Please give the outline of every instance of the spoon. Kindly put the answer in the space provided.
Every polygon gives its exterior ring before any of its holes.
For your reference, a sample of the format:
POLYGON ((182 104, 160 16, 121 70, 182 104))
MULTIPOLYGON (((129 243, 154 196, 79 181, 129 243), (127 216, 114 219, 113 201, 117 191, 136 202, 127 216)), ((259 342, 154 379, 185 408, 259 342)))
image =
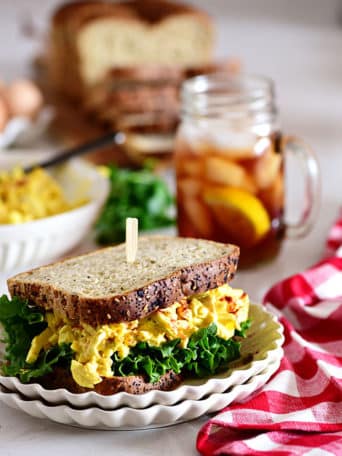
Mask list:
POLYGON ((80 156, 93 151, 104 146, 112 144, 122 144, 125 139, 124 133, 115 131, 100 137, 94 140, 73 148, 66 150, 43 162, 34 164, 24 167, 24 172, 28 173, 29 172, 38 167, 42 168, 46 168, 62 163, 67 160, 77 156, 80 156))

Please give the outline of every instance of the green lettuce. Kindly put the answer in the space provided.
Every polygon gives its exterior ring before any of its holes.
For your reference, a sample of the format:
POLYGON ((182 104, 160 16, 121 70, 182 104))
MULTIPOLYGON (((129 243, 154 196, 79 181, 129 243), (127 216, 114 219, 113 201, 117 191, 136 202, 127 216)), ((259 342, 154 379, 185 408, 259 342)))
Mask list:
POLYGON ((179 344, 181 339, 176 339, 165 343, 158 347, 151 347, 147 342, 141 342, 131 349, 128 355, 121 360, 116 353, 112 356, 113 362, 113 373, 120 376, 139 375, 145 374, 150 382, 154 383, 158 381, 163 374, 172 369, 177 374, 181 373, 190 377, 206 377, 226 368, 230 361, 240 358, 240 349, 241 343, 236 336, 241 337, 246 337, 246 331, 250 325, 249 321, 242 323, 240 331, 235 331, 235 336, 229 340, 224 340, 217 335, 217 326, 213 323, 207 328, 200 329, 190 337, 188 344, 186 348, 181 348, 179 344))
POLYGON ((30 364, 25 361, 28 352, 33 338, 40 333, 46 328, 47 324, 44 320, 44 313, 35 307, 30 306, 28 301, 15 297, 10 300, 4 295, 0 297, 0 322, 4 329, 4 337, 1 341, 5 343, 5 361, 1 367, 4 374, 8 376, 18 376, 23 383, 27 383, 34 378, 40 377, 52 371, 54 365, 62 363, 71 363, 72 352, 69 345, 65 344, 54 346, 45 352, 41 353, 35 363, 30 364))

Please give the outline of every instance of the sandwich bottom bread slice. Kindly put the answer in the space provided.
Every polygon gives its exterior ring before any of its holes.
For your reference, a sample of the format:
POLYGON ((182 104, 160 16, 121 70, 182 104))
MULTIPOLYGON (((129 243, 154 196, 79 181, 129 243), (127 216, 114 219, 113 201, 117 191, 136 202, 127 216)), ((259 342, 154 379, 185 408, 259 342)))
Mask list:
POLYGON ((24 383, 37 382, 48 388, 65 388, 76 393, 94 391, 106 395, 122 391, 137 394, 154 389, 171 390, 187 378, 205 378, 225 369, 231 361, 239 358, 241 340, 248 326, 249 300, 247 294, 228 285, 236 270, 240 249, 233 245, 188 238, 147 237, 140 239, 136 261, 132 264, 126 261, 124 244, 99 250, 83 256, 72 258, 20 274, 8 280, 11 300, 5 295, 0 298, 0 321, 4 329, 5 355, 2 370, 4 375, 17 377, 24 383))

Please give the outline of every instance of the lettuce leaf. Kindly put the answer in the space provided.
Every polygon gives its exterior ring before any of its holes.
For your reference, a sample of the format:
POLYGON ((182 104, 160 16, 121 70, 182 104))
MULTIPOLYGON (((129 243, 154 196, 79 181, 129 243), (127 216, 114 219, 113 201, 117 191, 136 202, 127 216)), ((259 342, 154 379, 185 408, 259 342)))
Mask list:
POLYGON ((56 365, 69 367, 70 365, 73 354, 69 344, 62 343, 64 344, 54 346, 46 351, 41 353, 36 362, 32 364, 24 363, 19 369, 13 369, 12 365, 10 364, 5 371, 6 375, 16 376, 20 378, 21 382, 26 383, 30 382, 32 379, 41 377, 51 372, 56 365))
MULTIPOLYGON (((116 353, 112 356, 113 362, 113 374, 122 376, 137 375, 146 375, 149 382, 156 383, 167 371, 172 370, 177 374, 181 372, 186 376, 199 377, 204 377, 212 375, 219 371, 227 367, 228 363, 240 357, 240 341, 235 337, 225 340, 217 336, 217 326, 214 323, 207 328, 200 329, 190 337, 187 347, 182 349, 179 345, 181 339, 176 339, 172 341, 165 343, 159 347, 151 347, 147 342, 141 342, 131 349, 129 354, 121 360, 116 353)), ((236 336, 245 337, 249 323, 245 322, 240 331, 236 331, 236 336)))
POLYGON ((23 383, 29 382, 33 378, 40 377, 52 371, 53 366, 62 361, 67 363, 71 361, 72 352, 68 344, 53 347, 40 355, 35 363, 31 364, 26 363, 25 359, 30 347, 33 338, 44 330, 47 325, 44 319, 44 312, 34 307, 29 305, 28 301, 14 296, 11 301, 6 295, 0 296, 0 322, 4 329, 4 337, 1 341, 5 343, 5 363, 1 366, 4 374, 8 376, 18 376, 23 383))

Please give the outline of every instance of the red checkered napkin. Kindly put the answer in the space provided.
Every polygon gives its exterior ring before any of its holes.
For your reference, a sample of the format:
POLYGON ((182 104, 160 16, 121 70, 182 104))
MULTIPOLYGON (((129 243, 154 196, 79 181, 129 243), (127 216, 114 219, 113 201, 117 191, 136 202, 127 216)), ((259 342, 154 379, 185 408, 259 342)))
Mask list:
POLYGON ((197 437, 197 450, 204 455, 271 455, 342 456, 342 217, 331 230, 327 243, 327 248, 333 255, 303 273, 291 277, 273 286, 264 299, 266 307, 277 314, 285 329, 284 357, 278 370, 271 379, 262 389, 243 404, 237 404, 226 408, 202 427, 197 437))

